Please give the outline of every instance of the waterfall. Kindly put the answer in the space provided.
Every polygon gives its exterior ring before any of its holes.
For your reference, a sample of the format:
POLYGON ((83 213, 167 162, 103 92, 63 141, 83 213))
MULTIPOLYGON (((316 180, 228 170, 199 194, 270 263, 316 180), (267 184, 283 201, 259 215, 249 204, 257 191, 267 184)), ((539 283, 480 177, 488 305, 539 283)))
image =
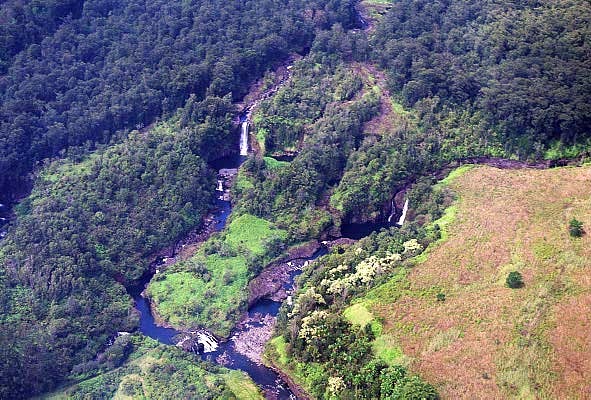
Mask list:
POLYGON ((240 147, 240 155, 243 156, 247 156, 248 154, 248 142, 249 126, 249 122, 247 118, 246 120, 242 122, 241 126, 240 147))
POLYGON ((213 335, 207 331, 200 331, 196 332, 197 342, 203 345, 203 349, 204 353, 207 353, 216 351, 218 347, 217 341, 213 335))
POLYGON ((218 191, 219 191, 223 192, 224 190, 223 185, 223 181, 220 179, 217 180, 218 185, 216 189, 218 191))
POLYGON ((393 218, 395 217, 396 209, 395 202, 394 198, 391 203, 391 212, 389 217, 388 218, 388 223, 391 223, 393 218))
POLYGON ((405 220, 409 205, 409 201, 410 200, 406 199, 403 209, 402 214, 400 217, 400 218, 397 223, 398 226, 402 226, 405 220))

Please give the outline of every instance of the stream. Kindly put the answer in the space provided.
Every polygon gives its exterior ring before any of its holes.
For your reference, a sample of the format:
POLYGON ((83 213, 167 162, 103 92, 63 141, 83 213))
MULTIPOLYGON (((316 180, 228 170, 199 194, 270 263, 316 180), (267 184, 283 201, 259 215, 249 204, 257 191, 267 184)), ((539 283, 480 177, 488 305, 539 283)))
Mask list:
MULTIPOLYGON (((277 372, 262 363, 262 355, 266 342, 271 338, 281 304, 285 300, 290 300, 295 287, 295 279, 309 263, 328 252, 326 246, 321 246, 309 257, 296 258, 275 266, 281 271, 278 275, 282 286, 278 291, 254 301, 249 307, 247 312, 233 330, 228 340, 218 342, 211 333, 203 329, 184 331, 158 326, 152 313, 149 300, 141 295, 153 276, 168 265, 171 260, 161 256, 135 287, 127 288, 135 302, 135 306, 140 315, 140 332, 164 344, 175 345, 199 355, 204 360, 209 360, 225 367, 245 371, 259 387, 267 399, 297 399, 295 395, 277 372)), ((212 219, 209 232, 218 232, 224 229, 228 217, 232 210, 229 191, 233 178, 251 150, 249 144, 250 115, 252 110, 260 100, 275 93, 283 83, 289 79, 291 66, 287 66, 285 75, 273 88, 264 93, 241 112, 237 121, 240 128, 240 132, 237 153, 211 162, 210 166, 218 171, 216 189, 217 197, 214 212, 210 215, 212 219)), ((388 222, 376 224, 356 225, 344 226, 343 236, 358 239, 382 227, 392 225, 388 222)), ((367 25, 358 12, 359 24, 363 30, 367 25)))
MULTIPOLYGON (((263 365, 261 361, 262 351, 267 340, 271 337, 281 302, 265 298, 259 300, 250 306, 247 313, 233 331, 227 341, 218 342, 214 336, 205 330, 181 331, 171 328, 158 326, 152 313, 149 300, 142 296, 143 291, 153 277, 166 262, 166 258, 162 257, 155 262, 154 270, 147 273, 137 285, 128 289, 135 302, 135 306, 140 315, 139 332, 166 345, 176 345, 200 355, 203 360, 208 360, 228 368, 241 370, 247 373, 262 390, 267 399, 295 399, 296 397, 277 372, 263 365)), ((213 161, 209 165, 219 171, 216 190, 217 196, 215 208, 211 216, 214 228, 211 232, 218 232, 224 229, 228 217, 232 210, 229 193, 229 179, 246 159, 248 152, 249 109, 240 116, 240 133, 239 153, 213 161)), ((327 249, 321 248, 309 258, 301 258, 287 262, 291 268, 288 279, 284 282, 283 289, 288 296, 294 289, 295 279, 303 266, 320 256, 327 253, 327 249)))

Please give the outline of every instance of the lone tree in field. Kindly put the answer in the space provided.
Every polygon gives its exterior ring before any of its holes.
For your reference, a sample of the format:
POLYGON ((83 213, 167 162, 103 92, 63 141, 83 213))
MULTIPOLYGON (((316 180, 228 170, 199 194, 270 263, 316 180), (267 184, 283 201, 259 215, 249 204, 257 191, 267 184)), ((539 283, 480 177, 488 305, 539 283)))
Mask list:
POLYGON ((569 232, 572 237, 580 237, 582 236, 584 232, 583 227, 583 223, 574 218, 570 221, 569 226, 569 232))
POLYGON ((522 287, 524 285, 521 273, 517 271, 513 271, 508 274, 508 275, 506 279, 506 284, 509 288, 513 288, 513 289, 522 287))

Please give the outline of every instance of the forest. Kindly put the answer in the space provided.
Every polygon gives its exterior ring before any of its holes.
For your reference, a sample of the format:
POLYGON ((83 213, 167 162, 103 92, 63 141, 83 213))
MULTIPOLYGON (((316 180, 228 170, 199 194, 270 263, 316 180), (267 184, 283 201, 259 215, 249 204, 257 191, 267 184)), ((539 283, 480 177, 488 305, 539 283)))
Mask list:
MULTIPOLYGON (((2 264, 2 381, 0 397, 19 398, 44 392, 63 382, 73 369, 83 371, 113 333, 133 329, 138 321, 124 288, 143 275, 153 254, 200 224, 206 212, 211 208, 215 186, 213 170, 205 163, 228 151, 232 144, 234 108, 232 101, 241 97, 252 80, 291 51, 302 51, 310 45, 314 29, 323 29, 337 20, 351 24, 350 4, 341 2, 237 3, 124 3, 85 2, 80 16, 64 19, 47 10, 60 25, 53 33, 33 10, 22 19, 11 19, 19 28, 3 30, 3 51, 8 67, 0 82, 2 101, 1 119, 0 184, 3 202, 11 199, 31 179, 35 180, 34 192, 16 207, 17 223, 0 249, 2 264), (36 32, 27 36, 30 45, 15 36, 26 27, 36 32), (155 123, 148 131, 141 128, 161 118, 168 121, 155 123), (34 30, 34 24, 45 25, 45 31, 34 30), (20 53, 15 43, 26 46, 20 53)), ((22 10, 19 4, 3 3, 3 13, 16 16, 22 10)))
MULTIPOLYGON (((0 191, 9 194, 24 184, 37 163, 52 157, 93 149, 95 145, 116 140, 123 131, 148 125, 163 115, 170 115, 193 94, 201 101, 208 95, 223 97, 230 93, 235 101, 243 96, 251 80, 259 76, 272 62, 283 59, 290 51, 302 51, 309 46, 315 26, 327 28, 336 20, 351 25, 350 4, 331 1, 326 8, 324 2, 289 1, 286 6, 275 2, 199 2, 191 3, 147 2, 143 1, 120 3, 106 0, 85 2, 80 18, 71 18, 53 32, 40 19, 44 18, 35 7, 30 6, 32 15, 18 20, 19 4, 4 3, 1 8, 16 25, 2 36, 2 55, 18 52, 18 45, 23 43, 16 35, 42 24, 48 32, 35 32, 37 36, 46 35, 40 42, 31 32, 31 45, 6 60, 7 67, 0 83, 0 191)), ((60 21, 59 13, 73 14, 80 4, 48 6, 51 20, 60 21)))
POLYGON ((438 398, 437 389, 406 365, 394 364, 379 340, 384 327, 380 320, 359 324, 355 300, 412 269, 423 251, 442 236, 438 222, 455 196, 438 184, 434 173, 478 157, 549 163, 591 156, 591 5, 583 0, 463 1, 393 0, 377 17, 368 11, 376 2, 347 0, 167 1, 3 1, 0 13, 0 202, 14 207, 7 235, 0 243, 0 398, 29 398, 67 387, 67 398, 109 398, 119 393, 134 397, 242 398, 236 384, 249 379, 137 334, 140 319, 127 290, 142 279, 161 253, 201 226, 216 207, 216 173, 212 161, 237 152, 241 103, 255 82, 266 79, 293 54, 298 54, 287 81, 251 109, 251 152, 238 171, 230 191, 232 211, 225 229, 204 241, 194 253, 155 276, 145 292, 160 320, 176 328, 204 327, 226 339, 248 309, 248 283, 290 249, 312 242, 342 238, 344 227, 367 223, 386 227, 396 192, 404 189, 413 206, 410 222, 401 228, 387 227, 351 244, 338 245, 302 271, 292 302, 282 305, 273 337, 265 352, 266 361, 287 372, 313 399, 438 398))

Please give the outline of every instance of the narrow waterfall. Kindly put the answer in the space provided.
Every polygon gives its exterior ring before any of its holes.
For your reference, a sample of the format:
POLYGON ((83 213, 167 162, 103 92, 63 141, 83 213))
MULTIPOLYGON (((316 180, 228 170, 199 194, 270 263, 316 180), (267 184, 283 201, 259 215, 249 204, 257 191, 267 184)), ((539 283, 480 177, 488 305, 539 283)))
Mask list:
POLYGON ((217 180, 218 185, 216 189, 218 191, 223 192, 224 190, 223 185, 223 181, 220 179, 217 180))
POLYGON ((395 216, 396 211, 395 200, 393 199, 391 203, 391 212, 388 218, 388 223, 391 223, 393 219, 395 216))
POLYGON ((242 122, 241 126, 240 147, 240 155, 243 156, 247 156, 248 154, 249 147, 248 146, 249 124, 248 118, 242 122))
POLYGON ((400 217, 400 218, 397 223, 398 226, 402 226, 405 220, 409 205, 409 199, 406 199, 405 203, 404 204, 402 214, 400 217))

